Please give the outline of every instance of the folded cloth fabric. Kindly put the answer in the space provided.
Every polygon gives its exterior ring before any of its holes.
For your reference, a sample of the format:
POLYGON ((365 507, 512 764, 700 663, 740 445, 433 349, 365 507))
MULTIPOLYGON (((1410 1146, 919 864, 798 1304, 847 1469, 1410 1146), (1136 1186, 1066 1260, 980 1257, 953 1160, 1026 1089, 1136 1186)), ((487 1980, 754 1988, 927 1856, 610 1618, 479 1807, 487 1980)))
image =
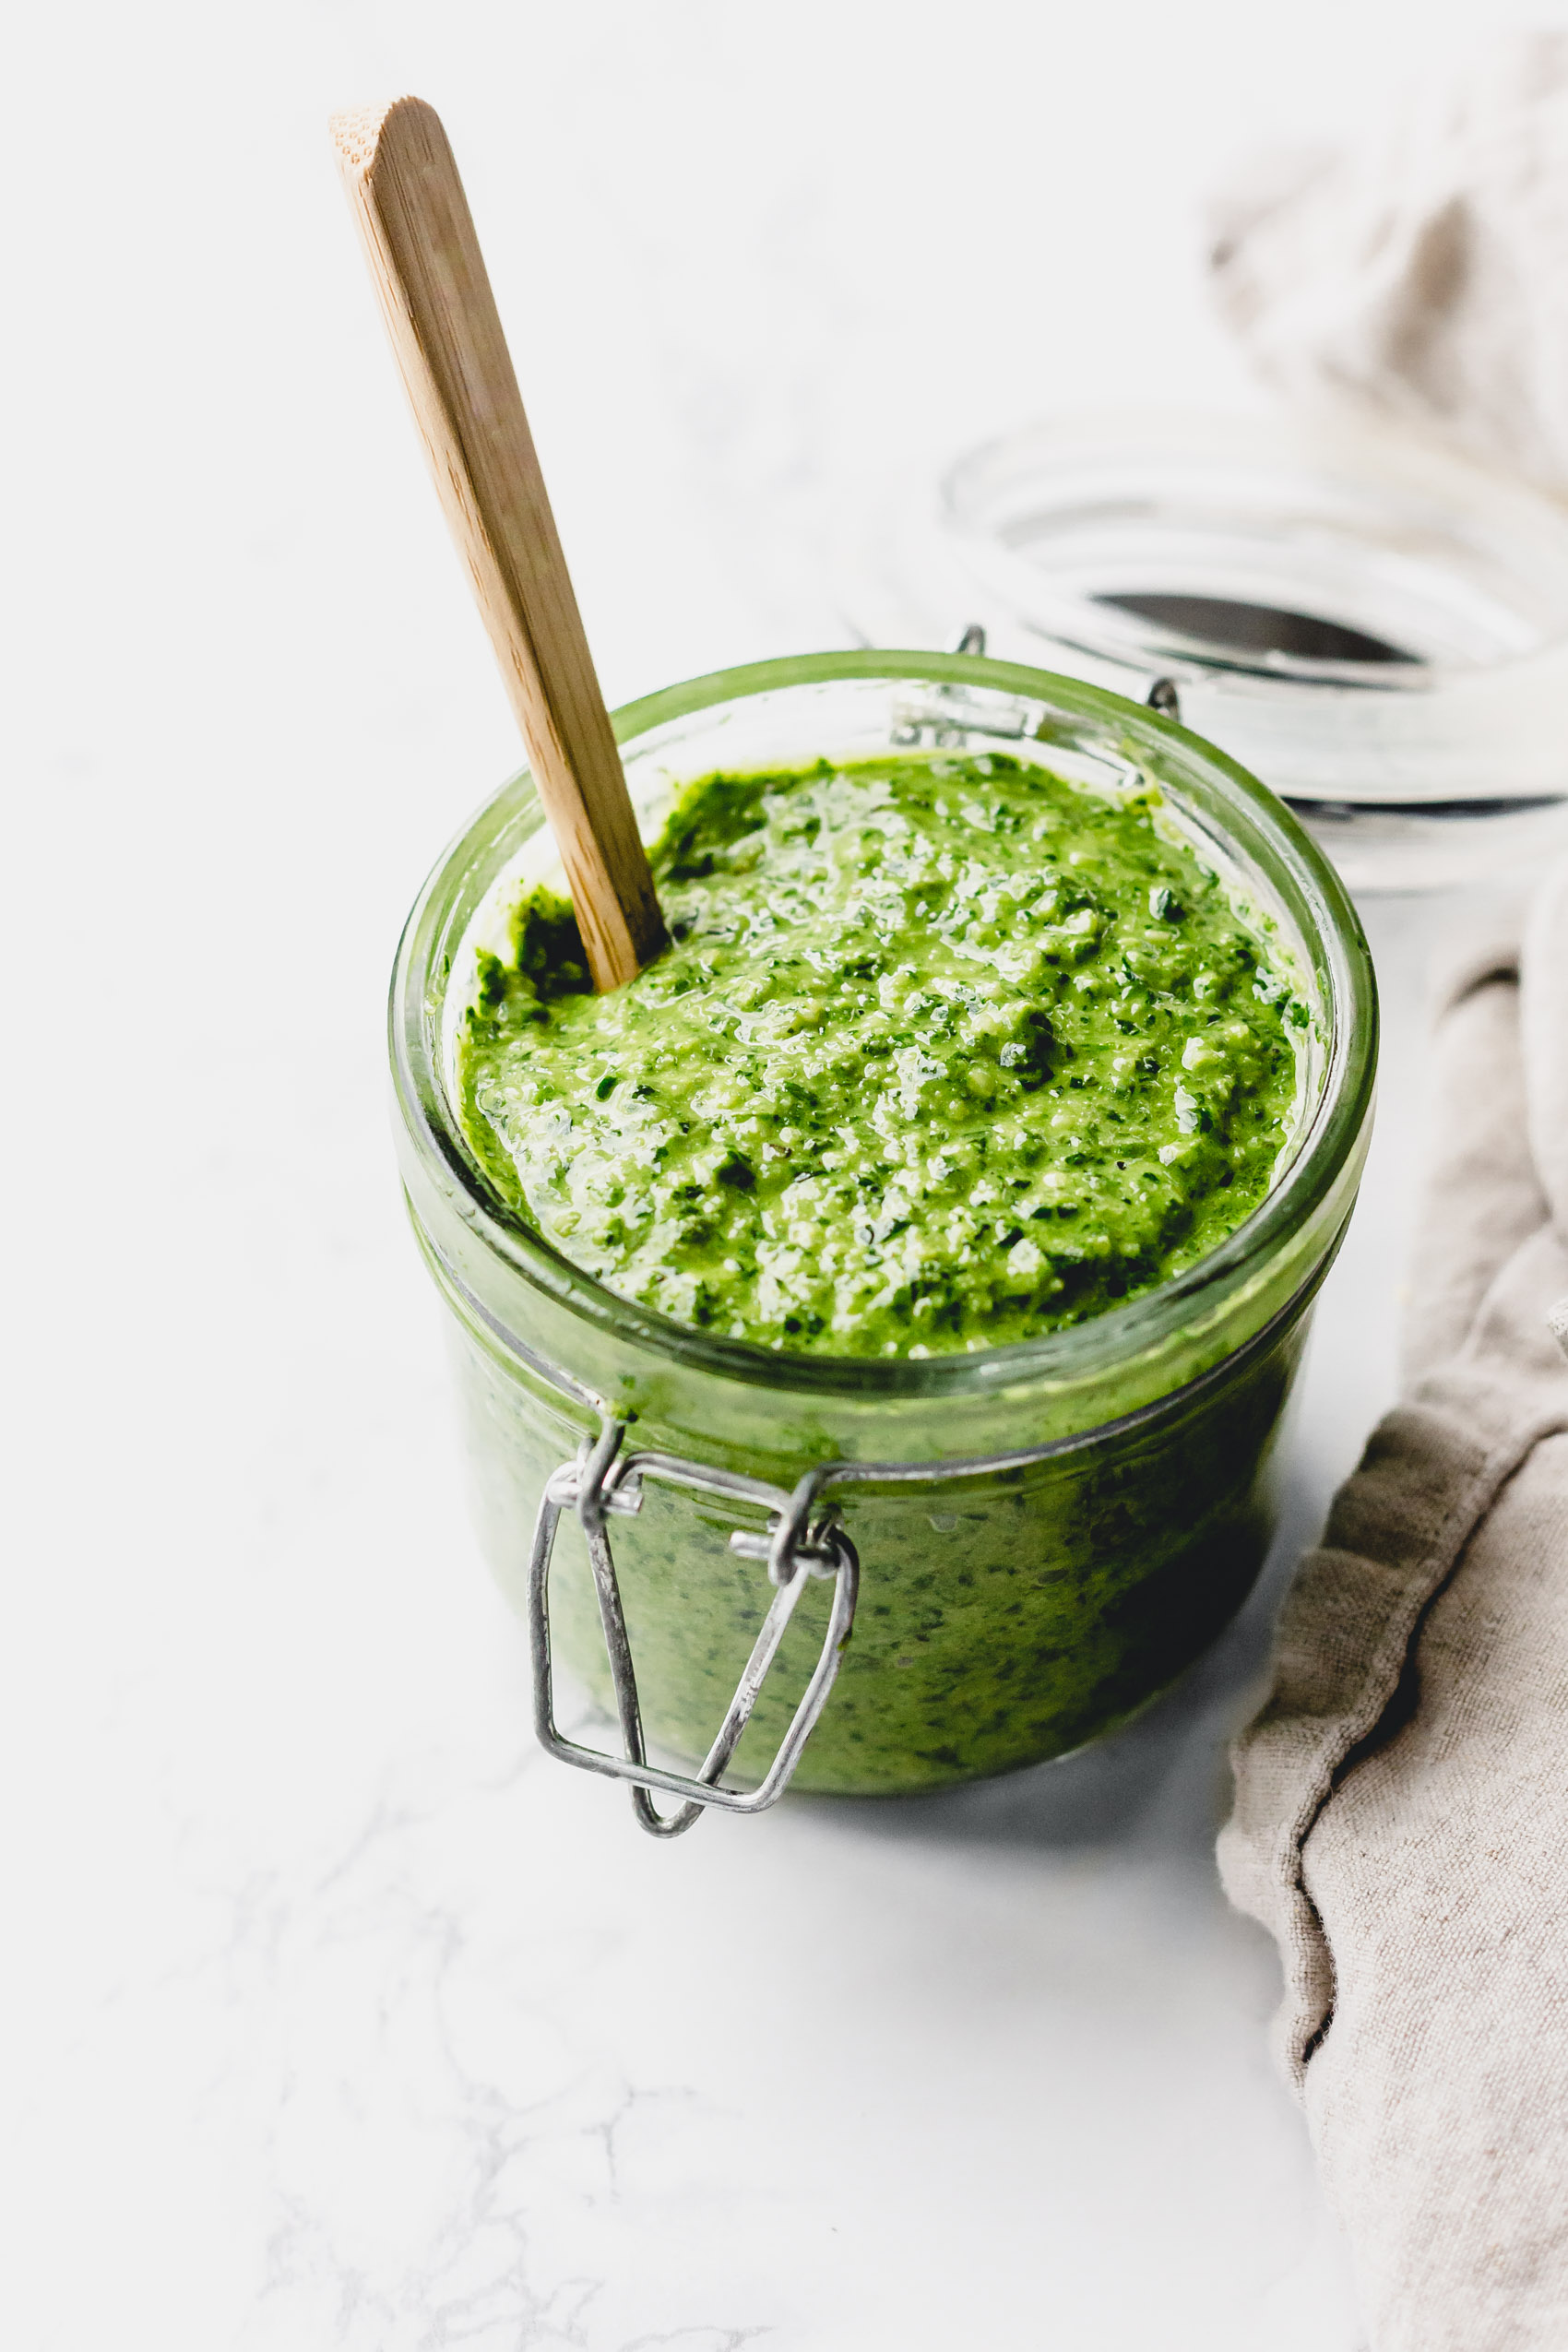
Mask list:
POLYGON ((1467 945, 1443 978, 1436 1026, 1436 1138, 1413 1265, 1404 1401, 1384 1420, 1335 1503, 1323 1545, 1303 1562, 1282 1615, 1272 1698, 1234 1749, 1235 1809, 1219 1844, 1222 1873, 1232 1899, 1273 1931, 1286 1962, 1279 2051, 1303 2098, 1325 2183, 1348 2231, 1375 2352, 1498 2352, 1568 2345, 1568 869, 1548 881, 1527 919, 1467 945))
POLYGON ((1242 169, 1211 207, 1211 273, 1218 304, 1265 376, 1294 396, 1349 395, 1396 419, 1424 422, 1481 459, 1560 491, 1568 490, 1568 30, 1514 32, 1483 50, 1462 74, 1430 72, 1383 138, 1352 149, 1276 153, 1242 169))

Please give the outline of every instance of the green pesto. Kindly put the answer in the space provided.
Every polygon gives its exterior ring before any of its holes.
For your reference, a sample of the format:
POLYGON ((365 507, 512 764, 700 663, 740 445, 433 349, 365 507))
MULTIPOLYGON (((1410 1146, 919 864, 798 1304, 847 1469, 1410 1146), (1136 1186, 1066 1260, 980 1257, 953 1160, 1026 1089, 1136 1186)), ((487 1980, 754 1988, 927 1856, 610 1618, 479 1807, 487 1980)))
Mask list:
POLYGON ((932 1354, 1005 1344, 1074 1324, 1156 1286, 1213 1249, 1264 1199, 1290 1125, 1297 1087, 1297 1037, 1307 1017, 1265 934, 1158 815, 1158 790, 1113 801, 1040 768, 993 754, 968 758, 905 755, 800 772, 707 778, 684 792, 650 855, 672 945, 628 986, 605 997, 588 992, 580 941, 567 908, 538 892, 517 911, 509 957, 484 956, 457 1055, 465 1126, 493 1183, 551 1242, 617 1293, 695 1326, 771 1347, 843 1357, 932 1354))

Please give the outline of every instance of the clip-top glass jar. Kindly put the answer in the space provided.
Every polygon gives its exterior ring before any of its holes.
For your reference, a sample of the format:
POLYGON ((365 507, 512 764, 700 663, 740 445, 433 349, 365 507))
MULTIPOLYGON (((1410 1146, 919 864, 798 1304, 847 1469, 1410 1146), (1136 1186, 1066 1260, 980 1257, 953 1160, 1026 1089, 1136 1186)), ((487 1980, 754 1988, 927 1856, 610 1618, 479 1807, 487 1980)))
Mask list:
POLYGON ((493 1193, 469 1146, 456 1106, 454 1049, 481 951, 553 856, 531 781, 520 775, 487 803, 434 870, 408 922, 393 980, 390 1036, 401 1166, 416 1234, 448 1307, 482 1544, 501 1585, 530 1619, 540 1734, 565 1759, 629 1778, 645 1826, 683 1828, 704 1802, 756 1811, 783 1787, 860 1793, 899 1792, 1010 1768, 1075 1749, 1124 1718, 1179 1674, 1228 1621, 1253 1583, 1270 1536, 1268 1457, 1303 1347, 1308 1312, 1351 1211, 1367 1139, 1376 1051, 1374 981, 1360 929, 1335 873, 1277 801, 1223 755, 1156 713, 1080 683, 982 659, 852 651, 756 665, 675 687, 620 712, 615 724, 638 817, 651 837, 675 789, 712 770, 759 772, 923 746, 1006 751, 1111 794, 1158 782, 1170 821, 1253 915, 1271 922, 1311 1013, 1295 1132, 1263 1206, 1211 1254, 1155 1290, 1039 1340, 921 1360, 797 1357, 686 1327, 622 1299, 562 1256, 493 1193), (561 1658, 620 1715, 620 1752, 566 1740, 553 1723, 553 1663, 561 1658))

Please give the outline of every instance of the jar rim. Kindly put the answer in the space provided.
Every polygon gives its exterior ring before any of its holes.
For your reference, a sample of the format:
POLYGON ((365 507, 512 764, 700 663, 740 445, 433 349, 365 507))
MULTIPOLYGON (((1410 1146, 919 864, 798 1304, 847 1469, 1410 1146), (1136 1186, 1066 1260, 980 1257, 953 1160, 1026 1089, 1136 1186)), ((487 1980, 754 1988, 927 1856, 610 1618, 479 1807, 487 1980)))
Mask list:
POLYGON ((1290 906, 1308 943, 1324 950, 1320 977, 1328 1034, 1321 1085, 1289 1166, 1259 1206, 1212 1251, 1157 1288, 1062 1330, 984 1349, 915 1357, 842 1357, 775 1348, 700 1330, 623 1298, 555 1249, 493 1190, 447 1101, 434 1008, 444 1004, 451 954, 445 923, 455 895, 505 821, 535 802, 530 776, 520 769, 470 819, 434 867, 406 922, 393 972, 388 1010, 390 1056, 398 1110, 420 1163, 454 1196, 465 1228, 494 1258, 584 1323, 675 1362, 757 1386, 889 1399, 980 1394, 1047 1379, 1065 1383, 1140 1354, 1187 1325, 1210 1300, 1219 1304, 1307 1223, 1333 1188, 1360 1138, 1372 1098, 1377 1050, 1376 987, 1366 941, 1343 883, 1289 809, 1232 758, 1160 713, 1076 678, 975 655, 861 648, 776 659, 705 674, 642 697, 612 714, 616 739, 624 747, 680 719, 790 687, 878 682, 989 689, 1046 705, 1071 718, 1114 725, 1120 739, 1217 787, 1237 828, 1226 839, 1290 906))

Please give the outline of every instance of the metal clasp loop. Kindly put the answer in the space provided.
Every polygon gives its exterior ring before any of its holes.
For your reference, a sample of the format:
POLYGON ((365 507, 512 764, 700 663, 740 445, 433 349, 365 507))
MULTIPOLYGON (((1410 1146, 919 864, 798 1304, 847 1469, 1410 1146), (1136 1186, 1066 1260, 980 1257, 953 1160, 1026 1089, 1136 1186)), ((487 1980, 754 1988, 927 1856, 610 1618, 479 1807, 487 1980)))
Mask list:
POLYGON ((854 1547, 832 1519, 809 1515, 820 1478, 803 1478, 792 1495, 761 1481, 655 1452, 621 1454, 625 1425, 607 1419, 597 1441, 555 1470, 545 1483, 534 1532, 528 1596, 536 1728, 543 1747, 561 1761, 631 1783, 634 1810, 641 1825, 655 1836, 679 1835, 709 1806, 739 1813, 758 1813, 776 1802, 796 1769, 802 1748, 828 1697, 853 1623, 860 1568, 854 1547), (695 1776, 663 1770, 647 1760, 636 1675, 606 1522, 609 1515, 638 1513, 648 1479, 760 1504, 775 1515, 766 1537, 736 1529, 729 1540, 737 1556, 766 1562, 775 1595, 716 1738, 695 1776), (579 1520, 593 1573, 624 1753, 613 1755, 565 1740, 554 1724, 547 1580, 560 1515, 570 1508, 579 1520), (742 1737, 800 1597, 813 1576, 834 1580, 829 1624, 814 1670, 762 1783, 750 1793, 720 1788, 718 1781, 742 1737), (651 1801, 655 1790, 683 1800, 674 1812, 661 1816, 651 1801))

